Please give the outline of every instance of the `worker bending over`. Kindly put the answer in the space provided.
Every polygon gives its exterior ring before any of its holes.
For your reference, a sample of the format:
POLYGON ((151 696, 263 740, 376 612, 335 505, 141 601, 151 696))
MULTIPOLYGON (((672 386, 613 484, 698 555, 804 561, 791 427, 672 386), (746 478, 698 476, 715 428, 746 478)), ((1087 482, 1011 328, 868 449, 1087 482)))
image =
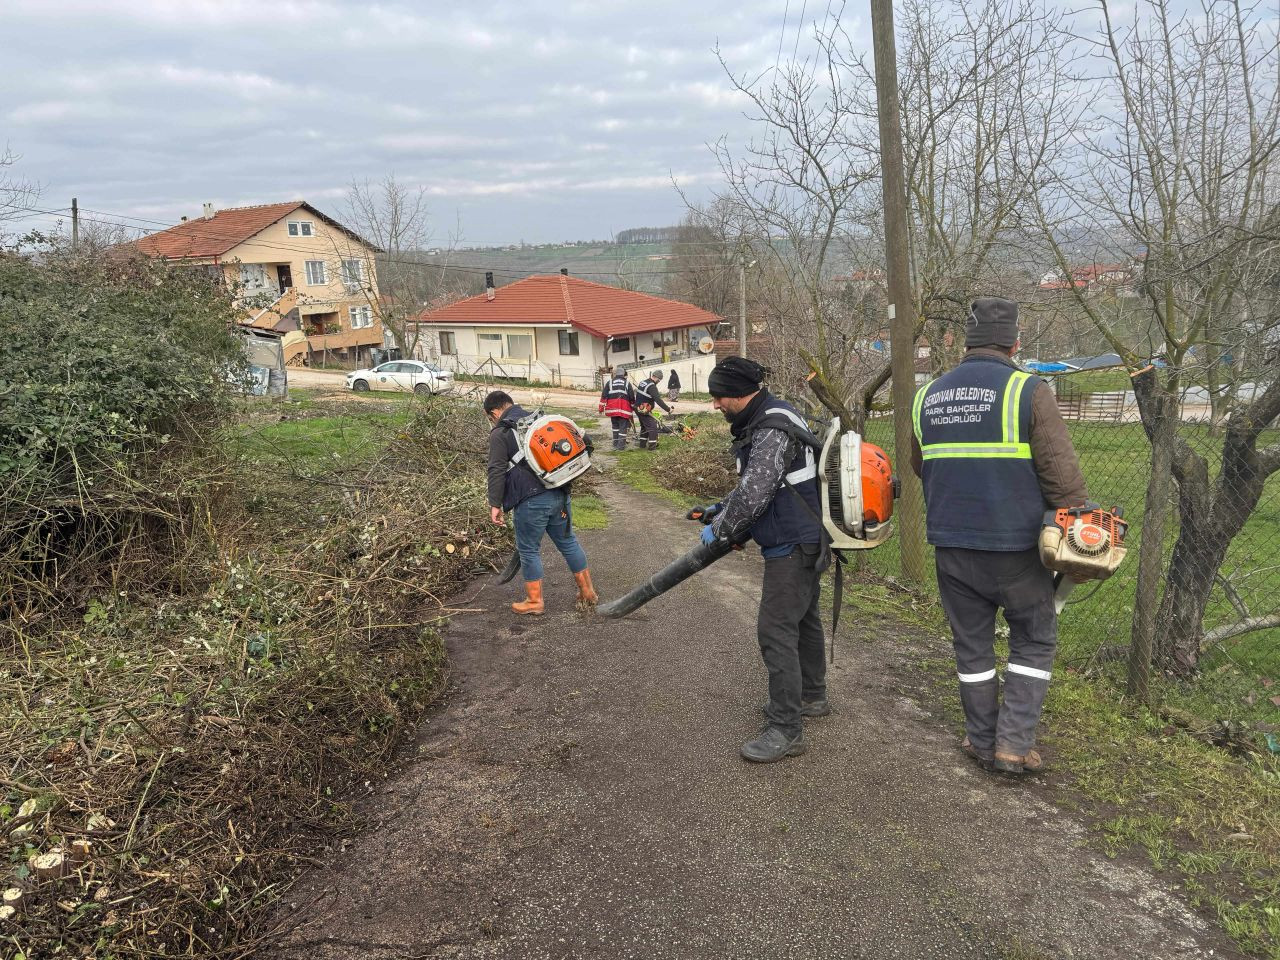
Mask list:
POLYGON ((655 370, 637 388, 635 398, 635 409, 640 425, 642 449, 653 451, 658 450, 658 421, 651 412, 656 405, 666 412, 671 413, 671 409, 660 395, 661 370, 655 370))
POLYGON ((748 761, 766 763, 805 753, 803 718, 825 716, 831 712, 826 693, 825 640, 819 614, 821 575, 829 561, 820 521, 820 503, 816 464, 812 448, 801 441, 803 436, 816 443, 799 412, 761 387, 766 370, 752 360, 733 356, 718 363, 707 380, 714 407, 730 422, 740 482, 723 502, 704 509, 715 518, 702 532, 704 543, 723 537, 736 544, 753 538, 766 558, 757 624, 758 640, 768 676, 769 700, 764 710, 767 723, 757 736, 742 746, 741 755, 748 761))
POLYGON ((1037 546, 1045 509, 1084 505, 1087 493, 1080 465, 1050 385, 1018 369, 1011 357, 1019 348, 1018 304, 998 297, 974 300, 967 322, 965 357, 956 368, 918 390, 913 405, 913 470, 923 479, 928 542, 934 546, 940 599, 951 626, 967 734, 961 748, 984 767, 1015 774, 1040 771, 1044 762, 1033 746, 1058 640, 1053 575, 1040 561, 1037 546), (1002 700, 994 649, 995 616, 1002 609, 1010 629, 1009 654, 1002 700))

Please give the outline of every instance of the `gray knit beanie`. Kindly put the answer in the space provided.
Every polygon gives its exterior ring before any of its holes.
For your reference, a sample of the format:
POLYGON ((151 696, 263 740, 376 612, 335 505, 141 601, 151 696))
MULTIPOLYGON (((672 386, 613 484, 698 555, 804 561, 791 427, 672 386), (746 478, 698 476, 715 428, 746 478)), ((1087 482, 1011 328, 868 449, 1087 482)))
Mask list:
POLYGON ((996 297, 974 299, 966 324, 965 348, 992 346, 1011 348, 1017 344, 1019 338, 1018 317, 1018 306, 1016 302, 996 297))

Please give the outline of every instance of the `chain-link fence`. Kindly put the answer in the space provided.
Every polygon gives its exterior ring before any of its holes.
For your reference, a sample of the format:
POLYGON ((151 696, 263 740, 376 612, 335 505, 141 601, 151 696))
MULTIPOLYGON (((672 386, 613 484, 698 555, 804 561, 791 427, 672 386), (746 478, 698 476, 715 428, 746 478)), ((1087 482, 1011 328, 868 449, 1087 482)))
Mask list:
MULTIPOLYGON (((1247 470, 1233 470, 1224 449, 1225 431, 1211 425, 1213 410, 1193 392, 1178 407, 1179 452, 1195 470, 1204 469, 1199 479, 1169 485, 1154 638, 1153 695, 1168 703, 1187 698, 1211 699, 1225 736, 1236 737, 1239 728, 1270 735, 1266 742, 1279 750, 1280 720, 1280 472, 1259 481, 1247 470), (1196 684, 1171 683, 1167 680, 1197 672, 1196 684)), ((1129 556, 1110 580, 1076 588, 1060 620, 1060 663, 1078 669, 1105 672, 1124 682, 1134 612, 1145 500, 1152 467, 1152 450, 1123 370, 1058 376, 1052 380, 1093 500, 1105 507, 1122 506, 1129 524, 1129 556)), ((932 549, 925 544, 902 544, 897 537, 891 545, 867 553, 863 561, 872 573, 897 579, 902 576, 902 549, 926 551, 927 577, 933 578, 932 549)), ((870 418, 865 437, 893 454, 893 415, 870 418)), ((1280 442, 1280 429, 1270 428, 1259 435, 1257 449, 1280 442)), ((894 464, 905 482, 916 482, 907 463, 894 464)))

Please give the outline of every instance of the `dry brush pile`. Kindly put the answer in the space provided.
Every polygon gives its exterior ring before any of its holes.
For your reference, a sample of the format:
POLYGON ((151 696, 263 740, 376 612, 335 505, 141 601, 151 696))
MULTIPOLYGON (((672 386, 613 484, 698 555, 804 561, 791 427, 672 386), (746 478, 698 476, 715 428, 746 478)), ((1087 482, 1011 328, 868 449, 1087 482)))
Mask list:
MULTIPOLYGON (((369 447, 357 456, 294 456, 307 435, 276 458, 247 443, 240 423, 219 428, 216 417, 152 446, 140 442, 49 489, 49 510, 28 515, 64 536, 13 540, 20 526, 10 511, 0 630, 0 833, 9 859, 0 888, 0 957, 245 957, 270 940, 269 907, 300 866, 352 823, 351 801, 384 767, 406 725, 439 690, 446 671, 437 628, 461 586, 510 548, 505 531, 488 526, 483 490, 484 423, 476 411, 435 400, 393 417, 352 413, 338 417, 369 447)), ((263 434, 282 418, 271 403, 251 408, 263 434)), ((54 466, 75 461, 53 432, 54 466)), ((27 504, 39 507, 38 488, 26 484, 27 504)))

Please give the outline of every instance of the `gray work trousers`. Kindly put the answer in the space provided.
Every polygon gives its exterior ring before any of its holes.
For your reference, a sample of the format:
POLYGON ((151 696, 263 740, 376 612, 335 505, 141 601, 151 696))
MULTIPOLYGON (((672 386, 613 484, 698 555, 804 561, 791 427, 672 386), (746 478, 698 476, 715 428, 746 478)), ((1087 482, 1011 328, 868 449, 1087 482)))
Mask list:
POLYGON ((625 449, 627 441, 631 428, 632 421, 630 417, 610 417, 612 431, 613 449, 618 450, 625 449))
POLYGON ((801 702, 826 698, 826 666, 824 632, 819 613, 821 577, 818 567, 821 551, 818 544, 798 545, 787 557, 766 558, 761 599, 758 615, 758 639, 763 660, 768 673, 769 703, 765 713, 770 724, 781 728, 791 737, 802 730, 801 702))
POLYGON ((658 420, 649 413, 638 413, 639 424, 642 441, 641 446, 650 450, 658 450, 658 420))
POLYGON ((1035 745, 1036 731, 1049 681, 1057 642, 1057 619, 1054 604, 1053 576, 1041 563, 1037 550, 1005 552, 938 547, 935 552, 940 599, 951 626, 968 738, 978 751, 999 750, 1021 756, 1035 745), (1004 678, 1003 701, 995 668, 994 635, 996 610, 1002 609, 1010 630, 1010 657, 1004 678))

